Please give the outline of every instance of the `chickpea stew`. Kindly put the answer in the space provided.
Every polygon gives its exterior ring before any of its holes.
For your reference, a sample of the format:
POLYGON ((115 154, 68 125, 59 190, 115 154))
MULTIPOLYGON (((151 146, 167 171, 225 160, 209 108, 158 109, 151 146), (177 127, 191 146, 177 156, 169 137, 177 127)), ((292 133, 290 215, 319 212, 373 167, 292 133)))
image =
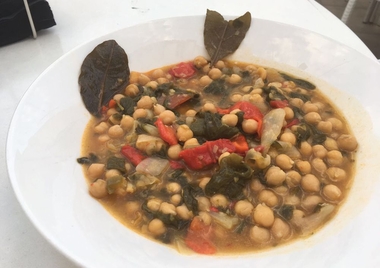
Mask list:
POLYGON ((91 195, 95 198, 113 215, 126 226, 143 235, 166 244, 183 253, 192 251, 202 254, 228 254, 266 249, 312 234, 333 217, 348 193, 355 169, 355 154, 358 144, 347 123, 337 108, 311 83, 273 69, 246 63, 221 60, 212 67, 204 57, 198 56, 194 60, 160 68, 144 73, 131 72, 129 84, 122 94, 116 94, 107 106, 102 107, 102 117, 90 119, 83 138, 82 157, 77 160, 83 164, 91 195))

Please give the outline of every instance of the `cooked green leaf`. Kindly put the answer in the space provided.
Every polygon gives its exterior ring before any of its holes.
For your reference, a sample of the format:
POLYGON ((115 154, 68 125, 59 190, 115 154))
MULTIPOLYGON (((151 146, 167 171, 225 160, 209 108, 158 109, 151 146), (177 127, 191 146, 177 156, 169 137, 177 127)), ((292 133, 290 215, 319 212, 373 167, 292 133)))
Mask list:
POLYGON ((205 47, 208 53, 211 58, 211 67, 219 60, 235 52, 240 45, 250 27, 251 21, 251 16, 250 12, 246 12, 243 16, 239 17, 234 20, 226 21, 221 14, 215 11, 207 10, 207 12, 204 27, 204 41, 205 47))
POLYGON ((305 89, 312 90, 316 88, 317 87, 313 84, 305 80, 299 78, 295 78, 286 74, 282 73, 281 74, 284 79, 285 79, 289 81, 293 81, 296 85, 305 89))
POLYGON ((129 81, 129 76, 130 72, 128 64, 128 57, 124 50, 113 40, 109 40, 100 44, 89 54, 85 58, 81 67, 81 72, 79 78, 80 92, 86 108, 91 114, 97 117, 101 117, 101 112, 102 106, 106 106, 113 96, 123 90, 129 81))

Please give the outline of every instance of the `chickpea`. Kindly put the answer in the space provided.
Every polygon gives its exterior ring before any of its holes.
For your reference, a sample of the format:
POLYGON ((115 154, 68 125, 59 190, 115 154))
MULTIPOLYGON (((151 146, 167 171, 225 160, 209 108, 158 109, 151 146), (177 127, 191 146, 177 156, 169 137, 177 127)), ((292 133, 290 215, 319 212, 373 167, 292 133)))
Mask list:
POLYGON ((241 91, 245 93, 248 93, 252 91, 253 89, 253 87, 251 86, 243 86, 245 87, 241 88, 241 91))
POLYGON ((343 162, 343 157, 341 152, 337 150, 332 150, 327 153, 326 158, 327 163, 331 166, 341 166, 343 162))
POLYGON ((202 67, 202 72, 208 74, 211 69, 210 64, 206 64, 206 65, 202 67))
POLYGON ((193 138, 193 133, 189 126, 185 124, 181 124, 177 129, 176 135, 179 141, 186 141, 192 138, 193 138))
POLYGON ((178 216, 182 219, 187 220, 191 219, 192 217, 193 216, 191 210, 190 212, 188 208, 187 208, 185 204, 181 204, 183 205, 176 207, 176 211, 178 216))
POLYGON ((325 148, 329 151, 333 150, 337 150, 339 149, 338 146, 337 141, 329 137, 327 137, 324 143, 325 148))
POLYGON ((107 134, 103 134, 98 137, 99 142, 104 143, 110 140, 110 138, 107 134))
POLYGON ((163 202, 160 204, 159 211, 163 213, 163 214, 167 214, 176 215, 176 207, 174 205, 167 202, 163 202))
POLYGON ((260 227, 255 225, 250 230, 250 237, 253 242, 261 244, 268 242, 271 238, 271 235, 269 230, 265 228, 260 227))
POLYGON ((135 121, 134 118, 128 115, 123 115, 123 116, 120 122, 120 126, 124 131, 128 132, 132 130, 134 126, 135 121))
POLYGON ((343 124, 341 120, 337 119, 338 118, 331 117, 326 120, 332 123, 332 129, 336 131, 341 131, 343 128, 343 124))
POLYGON ((169 82, 169 79, 168 79, 164 77, 159 77, 161 78, 157 78, 157 80, 156 80, 159 85, 161 85, 169 82))
POLYGON ((313 153, 313 154, 315 157, 323 159, 327 155, 327 151, 325 147, 323 145, 317 144, 312 147, 313 153))
POLYGON ((216 113, 217 111, 217 110, 214 104, 210 102, 208 102, 204 104, 203 107, 203 111, 206 111, 204 112, 208 111, 212 113, 216 113))
POLYGON ((99 177, 103 175, 105 171, 105 165, 100 163, 93 163, 88 167, 87 172, 87 173, 89 177, 94 179, 99 177))
POLYGON ((351 135, 346 134, 342 134, 336 141, 339 149, 345 151, 349 151, 349 152, 353 151, 357 148, 358 144, 358 143, 355 137, 351 135))
POLYGON ((125 212, 127 217, 132 220, 135 220, 138 216, 140 210, 141 204, 139 202, 135 201, 130 201, 125 204, 125 212))
POLYGON ((156 198, 152 198, 147 201, 147 206, 151 211, 155 212, 159 210, 162 203, 162 200, 156 198))
POLYGON ((285 118, 286 120, 290 120, 294 118, 294 113, 293 109, 292 109, 289 107, 285 107, 283 108, 285 112, 285 118))
MULTIPOLYGON (((237 102, 243 100, 243 96, 240 94, 233 94, 230 98, 231 101, 233 102, 237 102)), ((244 96, 246 96, 245 94, 244 96)))
POLYGON ((301 108, 303 106, 304 102, 303 103, 302 99, 298 98, 294 98, 290 100, 290 104, 298 108, 301 108))
POLYGON ((257 73, 262 80, 265 80, 267 76, 267 70, 263 69, 265 68, 260 67, 258 68, 257 69, 257 73))
POLYGON ((225 64, 224 61, 220 60, 217 62, 216 61, 215 67, 221 69, 225 68, 225 64))
POLYGON ((302 141, 300 145, 300 149, 299 149, 301 154, 306 157, 311 155, 312 153, 312 146, 306 141, 302 141))
POLYGON ((346 171, 340 168, 336 167, 331 167, 327 169, 326 173, 328 177, 331 181, 338 182, 345 180, 347 179, 346 171))
POLYGON ((241 200, 236 203, 234 208, 237 215, 244 217, 251 215, 254 208, 254 207, 251 202, 250 202, 247 200, 241 200))
POLYGON ((319 123, 318 121, 317 128, 324 133, 328 134, 332 132, 332 123, 328 121, 320 121, 319 123))
POLYGON ((279 186, 280 185, 285 181, 286 175, 284 171, 283 170, 276 166, 271 166, 273 167, 270 167, 265 175, 266 179, 268 184, 275 186, 279 186))
POLYGON ((114 125, 110 127, 108 131, 108 134, 110 138, 120 138, 124 136, 124 132, 122 128, 121 129, 120 125, 114 125))
POLYGON ((181 190, 182 189, 180 184, 176 182, 171 182, 166 185, 167 192, 170 194, 176 194, 180 192, 181 190))
POLYGON ((256 133, 258 129, 258 122, 256 120, 252 119, 244 119, 242 123, 242 128, 245 133, 252 134, 256 133))
POLYGON ((222 123, 227 125, 231 127, 237 126, 236 125, 238 121, 238 116, 235 114, 225 114, 227 115, 223 115, 222 120, 221 118, 222 123))
POLYGON ((106 180, 112 177, 116 176, 121 175, 121 172, 119 170, 115 169, 109 169, 111 170, 108 170, 105 172, 105 176, 106 180))
POLYGON ((213 80, 207 75, 202 76, 199 80, 199 84, 202 86, 206 86, 210 84, 213 80))
POLYGON ((274 214, 271 208, 268 207, 261 204, 259 204, 254 210, 253 214, 253 218, 256 224, 257 224, 260 226, 267 227, 271 227, 274 221, 274 214))
POLYGON ((208 212, 202 211, 200 211, 198 216, 204 224, 208 226, 209 225, 212 223, 212 219, 208 212))
POLYGON ((145 85, 148 89, 149 88, 153 90, 156 90, 158 86, 158 82, 156 81, 150 81, 145 85))
POLYGON ((296 143, 296 136, 291 132, 285 132, 280 136, 280 140, 285 142, 289 142, 290 144, 295 145, 296 143))
POLYGON ((138 83, 143 86, 147 84, 149 81, 150 83, 150 78, 144 74, 140 74, 138 77, 138 83))
POLYGON ((297 206, 299 206, 301 202, 299 197, 294 195, 289 195, 285 197, 285 199, 284 203, 288 205, 297 206))
POLYGON ((300 160, 295 163, 296 168, 298 169, 301 174, 307 174, 311 172, 311 165, 309 161, 302 161, 300 160))
POLYGON ((153 107, 153 102, 151 98, 152 97, 146 96, 142 96, 138 102, 137 103, 137 108, 150 109, 153 107))
POLYGON ((96 127, 95 125, 94 132, 98 134, 102 134, 106 133, 109 127, 107 123, 105 122, 103 122, 99 123, 96 127))
POLYGON ((170 146, 167 153, 169 158, 172 159, 176 160, 179 159, 179 154, 181 151, 182 150, 181 145, 177 144, 175 145, 170 146))
POLYGON ((232 74, 229 78, 229 83, 233 84, 237 84, 241 83, 242 79, 242 77, 240 75, 236 74, 232 74))
POLYGON ((219 79, 222 75, 222 71, 220 69, 216 68, 212 68, 208 73, 209 77, 214 80, 219 79))
POLYGON ((199 187, 203 189, 204 190, 206 186, 211 179, 211 177, 204 177, 200 180, 199 185, 199 187))
POLYGON ((116 94, 113 96, 113 100, 117 101, 115 102, 120 102, 120 98, 121 99, 125 97, 123 94, 116 94))
POLYGON ((313 103, 309 101, 308 101, 303 104, 302 108, 301 108, 304 113, 317 112, 318 112, 318 106, 313 103))
POLYGON ((186 149, 196 147, 200 145, 197 139, 195 138, 191 138, 186 141, 185 142, 183 148, 184 149, 186 149))
POLYGON ((314 211, 317 206, 318 205, 323 203, 324 202, 322 198, 318 195, 309 195, 311 196, 307 196, 302 200, 301 205, 305 210, 310 212, 314 211))
POLYGON ((314 175, 312 174, 307 174, 301 178, 301 188, 307 192, 319 192, 320 188, 320 182, 318 178, 314 175))
POLYGON ((186 111, 185 115, 188 117, 194 117, 197 113, 198 112, 192 109, 190 109, 186 111))
POLYGON ((148 115, 148 113, 146 109, 139 108, 135 110, 133 114, 133 118, 135 119, 142 118, 146 118, 148 115))
POLYGON ((124 92, 124 93, 126 96, 135 97, 139 93, 139 89, 137 85, 133 84, 128 85, 125 89, 124 92))
POLYGON ((294 163, 294 162, 288 155, 284 154, 279 154, 275 159, 276 165, 280 167, 280 168, 284 170, 288 170, 292 168, 294 163))
POLYGON ((319 174, 324 174, 326 172, 327 168, 327 167, 323 160, 319 158, 314 158, 311 162, 311 164, 314 170, 319 174))
POLYGON ((210 201, 207 197, 201 196, 196 198, 198 202, 198 207, 199 211, 209 211, 211 205, 210 201))
POLYGON ((202 56, 197 56, 193 61, 193 63, 196 68, 200 68, 206 65, 207 63, 208 65, 208 62, 206 58, 202 56))
POLYGON ((314 112, 310 112, 304 115, 304 120, 308 123, 313 124, 317 124, 322 120, 320 115, 318 114, 320 113, 314 112))
POLYGON ((152 71, 152 75, 151 73, 153 79, 157 79, 161 77, 164 77, 165 74, 163 70, 161 69, 156 69, 152 71))
POLYGON ((95 198, 99 198, 99 199, 104 197, 108 195, 107 189, 106 186, 106 181, 99 179, 94 182, 90 184, 89 191, 91 195, 95 198))
POLYGON ((229 202, 225 196, 221 194, 216 194, 210 198, 211 205, 218 208, 219 207, 226 208, 228 206, 229 202))
POLYGON ((305 217, 305 213, 302 210, 296 209, 294 210, 293 211, 293 216, 291 221, 294 223, 294 222, 296 223, 301 220, 305 217))
POLYGON ((148 231, 154 235, 154 236, 158 236, 164 234, 166 232, 166 228, 163 222, 159 219, 155 218, 149 223, 148 227, 148 231))
POLYGON ((263 203, 269 207, 273 207, 277 205, 279 202, 278 197, 270 190, 262 190, 259 195, 258 198, 258 200, 262 203, 263 203))
POLYGON ((264 190, 264 185, 262 185, 260 181, 257 179, 253 179, 250 185, 250 189, 254 192, 258 192, 262 190, 263 188, 264 190))
POLYGON ((163 112, 159 114, 159 118, 162 120, 165 125, 169 125, 173 124, 176 119, 176 118, 175 114, 171 111, 170 110, 167 110, 163 111, 163 112))
POLYGON ((332 184, 325 185, 322 191, 324 195, 328 200, 335 201, 339 200, 341 198, 342 194, 341 190, 336 186, 332 184))
POLYGON ((179 194, 175 194, 170 197, 170 201, 172 204, 176 206, 180 204, 182 200, 182 196, 179 194))
POLYGON ((297 171, 292 170, 286 173, 286 182, 289 187, 295 187, 299 185, 302 177, 301 176, 297 171))
POLYGON ((271 232, 274 237, 279 240, 280 239, 285 239, 290 236, 291 230, 290 231, 290 226, 285 222, 279 218, 275 218, 274 222, 271 228, 271 232))
POLYGON ((159 115, 167 109, 163 106, 159 104, 155 104, 153 107, 154 115, 159 115))

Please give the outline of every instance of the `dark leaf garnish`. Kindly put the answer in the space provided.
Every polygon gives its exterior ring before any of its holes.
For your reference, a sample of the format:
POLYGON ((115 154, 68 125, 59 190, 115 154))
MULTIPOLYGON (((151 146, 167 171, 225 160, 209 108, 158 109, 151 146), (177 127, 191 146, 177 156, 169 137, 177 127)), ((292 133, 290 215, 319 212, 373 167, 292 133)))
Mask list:
POLYGON ((286 220, 290 220, 293 216, 294 206, 288 205, 284 205, 282 206, 278 209, 277 213, 286 220))
POLYGON ((130 72, 128 64, 128 57, 124 50, 113 40, 109 40, 100 44, 89 54, 85 58, 81 67, 81 72, 79 78, 80 92, 86 108, 91 114, 97 117, 101 117, 101 110, 102 106, 106 106, 113 96, 123 90, 129 81, 129 76, 130 72))
POLYGON ((112 169, 116 169, 123 173, 127 172, 126 171, 125 166, 125 160, 124 158, 120 158, 112 156, 107 160, 106 168, 109 170, 112 169))
POLYGON ((89 164, 96 163, 98 161, 98 157, 95 154, 91 153, 90 153, 88 157, 83 157, 77 158, 77 162, 80 164, 91 165, 89 164))
POLYGON ((240 45, 250 27, 251 21, 251 16, 250 12, 247 12, 242 16, 233 20, 228 21, 224 20, 223 16, 217 12, 211 10, 207 10, 207 12, 204 27, 204 41, 205 47, 208 53, 211 58, 211 67, 219 60, 235 52, 240 45))
POLYGON ((298 86, 305 89, 312 90, 316 88, 317 87, 313 84, 309 82, 302 79, 296 78, 293 77, 283 73, 281 73, 282 77, 287 80, 290 81, 292 81, 298 86))

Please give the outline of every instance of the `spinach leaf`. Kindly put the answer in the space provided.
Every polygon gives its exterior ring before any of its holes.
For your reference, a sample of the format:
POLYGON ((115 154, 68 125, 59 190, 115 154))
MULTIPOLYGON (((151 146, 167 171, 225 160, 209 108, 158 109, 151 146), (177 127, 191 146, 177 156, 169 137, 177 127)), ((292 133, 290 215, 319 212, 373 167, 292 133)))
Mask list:
POLYGON ((239 17, 234 20, 226 21, 221 14, 215 11, 207 10, 205 22, 204 27, 204 41, 205 47, 208 53, 211 58, 211 67, 219 60, 235 52, 240 45, 250 27, 251 21, 251 16, 250 12, 246 12, 243 16, 239 17))
POLYGON ((120 99, 119 104, 123 114, 132 116, 134 112, 134 109, 136 105, 136 103, 131 97, 127 96, 120 99))
POLYGON ((90 153, 88 157, 83 157, 77 158, 77 161, 79 164, 90 165, 93 163, 96 163, 98 161, 98 157, 95 155, 96 154, 90 153))
POLYGON ((198 215, 198 202, 196 198, 198 196, 203 196, 203 190, 198 186, 194 186, 194 187, 188 184, 183 189, 183 194, 182 192, 183 200, 187 208, 195 214, 193 215, 198 215))
POLYGON ((128 57, 124 50, 119 46, 115 40, 108 40, 96 46, 94 50, 86 56, 82 64, 79 78, 80 92, 81 96, 87 110, 93 115, 97 117, 101 117, 101 110, 102 106, 106 106, 113 96, 123 90, 129 81, 130 70, 128 64, 128 57))
POLYGON ((120 158, 113 156, 112 156, 107 160, 106 169, 116 169, 123 173, 127 172, 126 171, 125 166, 125 160, 124 158, 120 158))
POLYGON ((282 73, 281 74, 281 75, 285 80, 292 81, 298 86, 305 89, 312 90, 316 88, 317 87, 313 84, 305 80, 299 78, 295 78, 286 74, 282 73))
POLYGON ((218 79, 213 81, 210 84, 204 88, 204 93, 209 94, 220 96, 223 95, 228 95, 230 90, 229 89, 226 84, 224 79, 218 79))

